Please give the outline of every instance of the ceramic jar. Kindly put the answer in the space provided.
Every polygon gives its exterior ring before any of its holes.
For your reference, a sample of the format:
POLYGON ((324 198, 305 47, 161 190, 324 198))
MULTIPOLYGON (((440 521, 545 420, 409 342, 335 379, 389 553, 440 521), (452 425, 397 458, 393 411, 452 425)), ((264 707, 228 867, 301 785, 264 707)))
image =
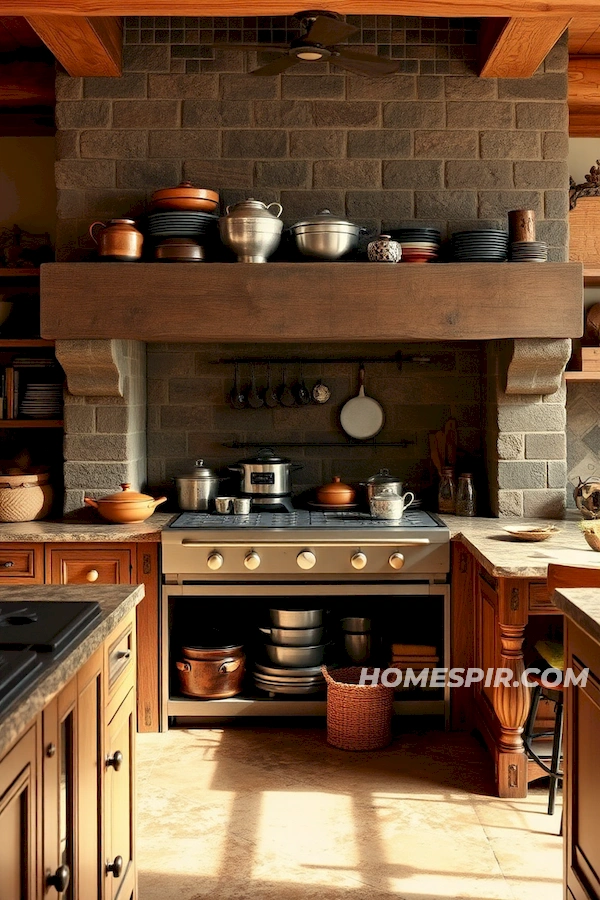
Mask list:
POLYGON ((98 246, 98 254, 101 258, 112 261, 135 261, 141 258, 143 241, 143 235, 136 229, 134 219, 122 218, 110 219, 107 224, 100 222, 94 222, 89 229, 89 233, 92 239, 98 246), (101 229, 96 234, 94 230, 98 227, 101 229))
POLYGON ((381 234, 376 240, 372 241, 368 244, 367 251, 369 261, 374 262, 381 262, 396 263, 400 262, 402 255, 402 247, 397 241, 393 240, 390 235, 381 234))

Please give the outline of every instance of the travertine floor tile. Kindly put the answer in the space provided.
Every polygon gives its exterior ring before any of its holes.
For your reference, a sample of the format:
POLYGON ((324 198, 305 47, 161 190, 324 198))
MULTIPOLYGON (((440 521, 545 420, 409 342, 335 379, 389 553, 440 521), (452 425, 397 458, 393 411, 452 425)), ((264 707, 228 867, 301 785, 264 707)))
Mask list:
POLYGON ((139 810, 138 849, 140 900, 330 900, 532 900, 561 900, 561 839, 557 837, 560 816, 545 816, 546 792, 537 788, 526 800, 506 801, 493 797, 489 757, 475 740, 468 735, 428 732, 399 735, 391 747, 378 753, 347 753, 328 746, 323 729, 257 727, 182 731, 138 736, 139 810))

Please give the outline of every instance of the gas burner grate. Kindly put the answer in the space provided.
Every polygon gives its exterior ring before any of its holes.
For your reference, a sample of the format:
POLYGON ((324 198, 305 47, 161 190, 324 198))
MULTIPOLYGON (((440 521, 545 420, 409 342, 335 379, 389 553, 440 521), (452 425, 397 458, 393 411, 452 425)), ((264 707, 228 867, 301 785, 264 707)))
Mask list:
POLYGON ((246 516, 224 515, 213 513, 183 513, 170 525, 170 529, 250 529, 254 528, 291 529, 317 528, 340 529, 422 528, 443 527, 440 521, 424 510, 418 509, 407 511, 401 520, 374 519, 369 513, 352 510, 311 511, 297 510, 291 513, 281 512, 253 512, 246 516))

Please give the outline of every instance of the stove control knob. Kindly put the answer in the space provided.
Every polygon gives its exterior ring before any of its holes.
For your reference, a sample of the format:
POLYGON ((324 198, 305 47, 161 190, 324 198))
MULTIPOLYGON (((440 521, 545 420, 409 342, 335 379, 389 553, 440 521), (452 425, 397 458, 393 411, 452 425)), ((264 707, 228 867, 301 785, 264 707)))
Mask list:
POLYGON ((298 555, 296 559, 298 566, 302 569, 307 570, 311 569, 315 566, 316 562, 316 556, 312 551, 308 550, 302 550, 298 555))
POLYGON ((252 570, 256 570, 260 566, 261 560, 259 554, 255 551, 250 551, 246 556, 244 560, 244 564, 247 569, 252 570))
POLYGON ((399 552, 395 552, 390 555, 389 560, 389 564, 392 568, 396 570, 400 570, 404 565, 405 559, 403 554, 399 552))
POLYGON ((353 554, 351 558, 351 563, 354 568, 359 570, 365 568, 367 561, 367 557, 364 553, 359 551, 353 554))
POLYGON ((210 570, 216 571, 220 569, 223 565, 224 560, 222 554, 216 551, 210 553, 207 559, 207 564, 210 570))

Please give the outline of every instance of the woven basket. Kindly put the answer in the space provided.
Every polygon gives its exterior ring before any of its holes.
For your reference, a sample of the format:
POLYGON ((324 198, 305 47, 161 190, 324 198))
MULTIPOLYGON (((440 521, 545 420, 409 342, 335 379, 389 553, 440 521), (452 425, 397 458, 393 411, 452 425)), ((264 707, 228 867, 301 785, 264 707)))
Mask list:
POLYGON ((42 484, 23 483, 17 486, 6 487, 6 478, 0 476, 4 483, 0 485, 0 522, 24 522, 39 519, 49 514, 52 504, 53 494, 51 485, 46 483, 42 484))
POLYGON ((322 671, 328 685, 327 696, 327 739, 330 744, 341 749, 357 751, 374 750, 386 747, 392 740, 391 722, 392 720, 394 689, 380 684, 359 685, 362 667, 352 667, 334 670, 333 676, 324 665, 322 671))

